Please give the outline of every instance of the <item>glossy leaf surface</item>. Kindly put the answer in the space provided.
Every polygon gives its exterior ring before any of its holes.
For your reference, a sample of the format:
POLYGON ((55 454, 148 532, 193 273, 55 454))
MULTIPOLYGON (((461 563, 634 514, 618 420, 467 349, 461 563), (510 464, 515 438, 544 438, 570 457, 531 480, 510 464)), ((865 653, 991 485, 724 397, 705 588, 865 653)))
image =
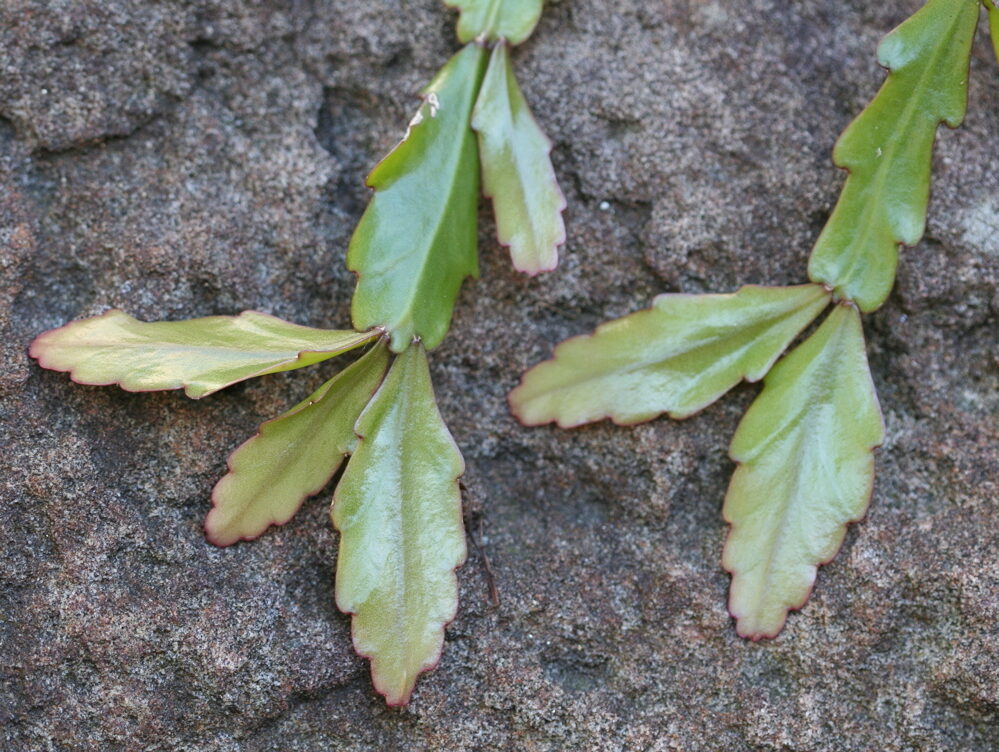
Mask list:
POLYGON ((112 310, 100 316, 76 321, 40 335, 31 345, 30 353, 45 368, 69 373, 79 383, 94 385, 118 384, 127 391, 148 391, 184 388, 188 397, 199 398, 249 378, 303 367, 325 360, 369 342, 381 333, 374 331, 365 333, 317 329, 293 324, 263 313, 247 311, 237 316, 216 316, 176 322, 144 323, 119 310, 112 310))
POLYGON ((554 269, 558 261, 557 247, 565 242, 565 229, 562 216, 567 203, 560 189, 550 160, 551 144, 536 122, 514 77, 507 46, 499 44, 494 49, 473 113, 472 126, 478 135, 485 195, 492 198, 499 240, 510 247, 515 269, 532 274, 554 269))
POLYGON ((261 425, 257 434, 237 449, 229 459, 229 473, 218 482, 213 493, 213 508, 206 518, 205 529, 210 541, 221 546, 257 537, 273 524, 284 524, 292 517, 306 497, 316 494, 328 483, 356 442, 353 425, 381 382, 388 364, 387 348, 380 343, 356 362, 325 383, 304 401, 282 415, 261 425))
POLYGON ((542 0, 445 0, 447 5, 459 9, 461 13, 458 24, 458 38, 464 44, 480 38, 488 40, 506 39, 512 45, 520 44, 530 36, 539 20, 542 12, 542 0))
POLYGON ((435 347, 447 333, 457 292, 466 276, 477 276, 477 212, 479 197, 478 145, 468 122, 485 67, 485 51, 473 43, 455 55, 423 93, 424 100, 403 141, 373 170, 366 182, 376 191, 352 238, 348 252, 348 267, 359 274, 352 310, 356 329, 382 326, 390 333, 392 350, 400 353, 418 335, 429 349, 435 347))
POLYGON ((332 518, 341 535, 336 582, 336 598, 339 609, 353 614, 352 629, 356 652, 371 659, 373 684, 392 706, 406 704, 419 673, 435 667, 441 653, 445 625, 455 617, 457 605, 457 583, 454 571, 466 557, 458 478, 465 468, 460 454, 436 407, 424 349, 418 342, 398 356, 381 387, 357 422, 356 431, 361 438, 336 489, 332 518))
POLYGON ((899 244, 915 245, 924 233, 929 190, 932 149, 937 126, 942 121, 956 128, 965 115, 970 48, 979 14, 978 0, 930 0, 918 12, 883 39, 878 51, 879 61, 891 71, 875 99, 849 126, 834 148, 834 163, 850 171, 835 209, 818 240, 808 265, 811 280, 828 284, 840 296, 853 301, 866 313, 882 306, 894 283, 899 244))
POLYGON ((712 403, 741 380, 760 380, 787 346, 829 302, 829 293, 817 284, 791 287, 745 286, 734 294, 716 295, 665 294, 656 298, 651 308, 602 325, 591 335, 566 340, 555 349, 554 357, 530 370, 509 397, 514 414, 528 426, 554 421, 565 428, 609 417, 622 425, 649 420, 667 411, 674 418, 685 418, 712 403))
POLYGON ((739 465, 732 478, 723 508, 724 519, 732 525, 723 556, 724 567, 733 574, 729 605, 740 635, 756 639, 775 636, 784 624, 788 610, 803 606, 811 591, 819 564, 832 560, 842 543, 847 523, 861 520, 869 501, 874 477, 873 449, 883 441, 884 426, 868 367, 859 313, 851 305, 837 305, 815 333, 774 367, 766 378, 764 388, 738 426, 729 454, 739 465))

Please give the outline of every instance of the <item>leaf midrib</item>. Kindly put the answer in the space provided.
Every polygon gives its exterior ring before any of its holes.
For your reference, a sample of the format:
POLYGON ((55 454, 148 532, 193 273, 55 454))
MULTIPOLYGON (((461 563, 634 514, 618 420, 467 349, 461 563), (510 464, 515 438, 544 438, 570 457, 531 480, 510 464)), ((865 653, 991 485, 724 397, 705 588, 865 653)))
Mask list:
MULTIPOLYGON (((920 119, 913 116, 928 87, 928 80, 932 79, 935 71, 935 65, 953 37, 955 28, 961 19, 961 11, 954 15, 946 35, 941 35, 939 43, 935 45, 933 53, 924 66, 903 111, 903 116, 895 121, 903 124, 902 128, 895 130, 896 137, 891 139, 886 150, 885 157, 875 171, 874 182, 874 199, 865 206, 861 216, 862 235, 849 245, 854 251, 848 255, 848 262, 843 268, 841 277, 850 281, 879 222, 874 216, 876 211, 890 229, 892 238, 896 245, 901 245, 883 207, 884 201, 884 190, 895 156, 905 135, 915 131, 920 119)), ((936 116, 931 129, 935 132, 944 117, 936 116)), ((900 75, 902 73, 893 71, 889 75, 900 75)), ((845 283, 837 287, 842 288, 850 283, 845 283)))
MULTIPOLYGON (((809 418, 813 413, 818 413, 816 406, 820 407, 828 401, 822 398, 823 393, 827 395, 836 390, 835 369, 831 364, 843 359, 845 353, 844 330, 838 329, 834 344, 827 340, 821 351, 821 360, 814 369, 821 374, 818 378, 810 379, 805 399, 796 401, 801 406, 790 420, 786 421, 780 434, 771 436, 764 446, 771 445, 782 435, 795 430, 794 451, 788 454, 795 459, 802 457, 801 446, 812 443, 811 437, 825 433, 814 429, 814 423, 821 423, 817 417, 809 418)), ((791 490, 787 495, 779 515, 779 524, 772 527, 764 568, 764 573, 761 579, 763 592, 772 591, 770 586, 774 579, 775 564, 780 541, 786 537, 787 522, 792 510, 803 495, 800 491, 804 484, 804 474, 800 469, 808 463, 798 461, 793 463, 794 470, 791 490)), ((764 452, 762 446, 757 453, 757 457, 764 452)))
MULTIPOLYGON (((807 306, 803 305, 773 317, 743 328, 733 328, 715 336, 702 338, 695 341, 685 348, 675 348, 666 355, 661 357, 644 359, 619 368, 607 368, 583 377, 560 383, 559 389, 580 387, 588 383, 617 375, 626 375, 706 350, 719 344, 743 337, 747 339, 743 345, 732 350, 733 354, 738 355, 737 361, 755 344, 759 333, 775 326, 799 312, 807 306)), ((740 372, 744 378, 746 368, 740 368, 740 372)))
MULTIPOLYGON (((412 511, 406 501, 413 498, 413 478, 404 470, 415 463, 408 462, 410 452, 405 437, 412 413, 411 395, 402 382, 395 386, 403 393, 403 399, 395 402, 391 410, 392 432, 393 437, 402 437, 392 442, 392 457, 395 462, 394 474, 399 480, 399 497, 394 499, 390 517, 395 530, 394 538, 399 541, 401 566, 396 574, 396 587, 400 595, 397 608, 393 609, 393 617, 396 633, 405 636, 405 647, 402 652, 408 656, 411 648, 416 642, 409 628, 415 620, 406 618, 411 611, 412 573, 421 573, 422 569, 412 553, 416 547, 407 533, 407 522, 412 511)), ((401 381, 411 381, 409 368, 401 381)))
MULTIPOLYGON (((444 231, 445 222, 460 179, 463 156, 469 142, 470 135, 474 140, 474 135, 468 122, 482 83, 481 78, 474 84, 467 101, 463 102, 466 116, 459 121, 463 124, 461 137, 457 142, 456 148, 446 150, 451 154, 447 171, 448 179, 446 199, 438 202, 432 224, 432 232, 420 236, 427 238, 425 242, 414 245, 414 250, 407 254, 398 256, 391 264, 376 270, 368 271, 368 275, 382 278, 393 273, 397 268, 412 262, 415 257, 418 268, 414 283, 408 286, 408 293, 402 296, 404 304, 400 306, 399 325, 408 324, 418 334, 416 325, 417 299, 424 288, 426 276, 430 268, 435 248, 445 245, 438 241, 444 231)), ((480 58, 471 75, 480 76, 483 59, 479 51, 480 58)), ((450 262, 460 258, 451 253, 444 253, 444 257, 450 262)), ((385 190, 391 190, 399 184, 398 179, 385 190)), ((436 137, 445 139, 448 134, 442 131, 436 137)), ((424 154, 421 161, 426 159, 428 155, 424 154)), ((411 177, 412 173, 401 178, 411 177)))

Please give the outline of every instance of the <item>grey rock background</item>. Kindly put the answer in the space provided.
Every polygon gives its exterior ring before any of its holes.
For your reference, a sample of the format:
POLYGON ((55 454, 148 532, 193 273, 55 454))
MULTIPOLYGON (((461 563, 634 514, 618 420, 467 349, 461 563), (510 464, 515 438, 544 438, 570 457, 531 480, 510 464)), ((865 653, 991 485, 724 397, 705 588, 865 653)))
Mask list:
POLYGON ((984 29, 976 45, 966 127, 941 133, 927 238, 904 253, 897 287, 886 307, 866 319, 870 355, 888 426, 871 512, 819 576, 816 594, 776 640, 755 644, 737 638, 725 609, 728 578, 718 564, 725 533, 719 510, 730 471, 726 444, 757 387, 746 386, 684 424, 662 419, 636 428, 522 429, 508 415, 503 396, 559 340, 642 306, 660 291, 728 291, 741 284, 803 282, 806 257, 844 178, 828 161, 833 139, 881 85, 874 50, 880 36, 919 6, 917 0, 792 4, 770 0, 555 0, 514 61, 528 98, 556 145, 554 159, 569 200, 569 239, 559 271, 533 280, 513 273, 484 210, 481 225, 482 280, 464 286, 451 336, 432 358, 441 408, 467 458, 468 524, 478 543, 460 574, 462 605, 439 669, 423 678, 408 710, 386 710, 349 645, 349 623, 331 603, 336 541, 327 519, 328 489, 284 528, 224 551, 205 544, 200 525, 227 454, 266 420, 318 385, 336 365, 256 380, 205 400, 80 386, 31 364, 25 350, 33 335, 69 320, 119 306, 146 320, 261 310, 314 326, 346 326, 353 278, 342 265, 346 243, 367 199, 361 176, 401 135, 421 87, 455 48, 452 14, 436 0, 7 0, 0 4, 0 530, 0 750, 35 751, 588 750, 982 751, 999 748, 999 539, 996 323, 999 315, 999 84, 984 29), (490 605, 485 555, 491 560, 501 604, 490 605))

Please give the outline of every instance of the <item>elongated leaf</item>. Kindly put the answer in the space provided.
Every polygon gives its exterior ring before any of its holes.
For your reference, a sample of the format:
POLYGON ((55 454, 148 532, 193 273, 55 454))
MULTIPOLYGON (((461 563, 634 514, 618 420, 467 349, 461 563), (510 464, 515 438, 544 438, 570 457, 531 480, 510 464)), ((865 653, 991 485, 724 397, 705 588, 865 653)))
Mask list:
POLYGON ((542 0, 445 0, 446 4, 461 11, 458 27, 458 38, 464 44, 476 39, 494 40, 504 39, 514 46, 526 40, 533 31, 542 13, 542 0))
POLYGON ((775 636, 784 624, 788 610, 801 607, 810 595, 818 565, 832 560, 841 545, 847 523, 860 520, 865 513, 873 483, 873 449, 883 441, 884 426, 867 363, 859 314, 855 308, 841 303, 833 311, 816 332, 778 364, 765 379, 765 387, 742 420, 733 439, 729 454, 739 465, 732 478, 722 513, 731 526, 722 562, 733 575, 729 609, 737 621, 738 634, 756 639, 775 636))
POLYGON ((204 522, 209 541, 221 546, 257 537, 273 524, 282 525, 292 517, 306 497, 316 494, 328 483, 356 442, 354 423, 382 381, 388 362, 387 347, 379 344, 353 364, 325 383, 304 401, 282 415, 262 424, 257 434, 238 448, 229 459, 229 473, 220 480, 213 492, 213 508, 204 522))
POLYGON ((424 92, 424 101, 403 141, 372 171, 367 182, 376 191, 352 238, 348 253, 348 267, 359 274, 352 310, 355 325, 359 330, 381 325, 390 332, 392 349, 400 353, 418 335, 429 349, 437 346, 446 334, 459 288, 465 277, 478 275, 477 248, 477 211, 479 196, 478 148, 468 121, 484 70, 485 52, 473 43, 455 55, 424 92))
POLYGON ((942 121, 955 128, 965 115, 970 48, 979 14, 978 0, 929 0, 926 5, 883 40, 878 51, 880 63, 892 70, 877 96, 844 132, 834 150, 834 163, 850 171, 839 200, 816 244, 809 263, 810 279, 832 286, 838 295, 854 302, 866 313, 882 306, 894 283, 899 244, 915 245, 923 235, 928 201, 932 148, 938 124, 942 121))
POLYGON ((561 214, 566 207, 566 200, 560 189, 550 160, 551 144, 534 119, 513 74, 507 46, 499 43, 494 49, 473 113, 472 127, 478 134, 484 193, 492 198, 500 243, 510 246, 515 269, 532 274, 554 269, 558 261, 557 247, 566 241, 565 229, 561 214))
POLYGON ((715 401, 742 379, 756 381, 763 377, 786 347, 830 301, 827 291, 816 284, 791 287, 745 286, 734 294, 716 295, 667 294, 657 297, 651 308, 602 325, 593 334, 570 339, 556 347, 554 358, 531 369, 510 396, 511 409, 525 425, 537 425, 553 421, 566 428, 608 417, 621 425, 647 421, 667 411, 674 418, 685 418, 715 401))
POLYGON ((112 310, 100 316, 74 322, 42 334, 31 344, 30 353, 45 368, 69 373, 77 383, 96 385, 118 384, 127 391, 148 391, 184 388, 188 397, 199 398, 249 378, 303 367, 328 359, 364 344, 379 336, 378 330, 365 333, 317 329, 293 324, 263 313, 248 310, 237 316, 216 316, 177 322, 143 323, 119 310, 112 310))
POLYGON ((353 614, 353 641, 358 653, 371 659, 374 685, 392 706, 406 704, 419 673, 435 667, 441 653, 445 625, 454 618, 457 606, 457 584, 454 571, 466 557, 458 481, 465 464, 437 409, 423 347, 417 342, 397 358, 381 387, 359 419, 355 429, 361 438, 336 489, 331 519, 341 535, 336 582, 336 598, 339 609, 353 614))

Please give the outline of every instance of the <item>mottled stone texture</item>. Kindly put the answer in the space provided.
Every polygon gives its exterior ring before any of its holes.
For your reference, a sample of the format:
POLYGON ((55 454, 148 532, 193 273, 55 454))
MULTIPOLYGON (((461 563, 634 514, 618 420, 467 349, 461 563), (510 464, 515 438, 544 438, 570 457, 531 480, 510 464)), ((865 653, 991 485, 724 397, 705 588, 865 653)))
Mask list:
POLYGON ((917 0, 788 3, 775 0, 553 0, 533 38, 513 56, 522 84, 555 145, 554 160, 569 200, 569 239, 559 271, 531 280, 513 272, 485 211, 481 223, 482 280, 465 285, 451 335, 431 359, 442 410, 468 460, 468 522, 477 542, 460 574, 462 603, 440 667, 421 682, 409 709, 390 712, 374 693, 331 596, 336 543, 327 518, 328 488, 286 527, 223 551, 205 543, 200 525, 225 458, 254 428, 327 378, 336 364, 260 379, 204 400, 72 385, 65 375, 40 371, 25 355, 31 337, 68 320, 118 306, 146 320, 261 310, 313 326, 346 326, 353 278, 342 265, 346 243, 367 199, 362 174, 400 137, 420 87, 455 48, 452 13, 435 0, 5 0, 0 6, 0 530, 0 748, 7 752, 63 751, 656 751, 981 752, 999 747, 999 509, 997 505, 997 338, 999 253, 999 76, 983 31, 976 44, 966 127, 941 134, 927 240, 905 253, 889 304, 866 320, 869 351, 888 426, 870 516, 851 530, 839 558, 820 572, 814 597, 776 640, 754 644, 737 638, 724 606, 728 579, 719 564, 725 528, 718 514, 729 474, 726 443, 757 387, 744 387, 684 424, 662 419, 634 428, 522 429, 508 415, 503 396, 558 340, 640 307, 661 291, 729 291, 739 284, 803 282, 807 253, 844 180, 828 159, 834 138, 881 83, 873 50, 880 36, 916 8, 917 0), (489 600, 487 555, 501 601, 489 600))

